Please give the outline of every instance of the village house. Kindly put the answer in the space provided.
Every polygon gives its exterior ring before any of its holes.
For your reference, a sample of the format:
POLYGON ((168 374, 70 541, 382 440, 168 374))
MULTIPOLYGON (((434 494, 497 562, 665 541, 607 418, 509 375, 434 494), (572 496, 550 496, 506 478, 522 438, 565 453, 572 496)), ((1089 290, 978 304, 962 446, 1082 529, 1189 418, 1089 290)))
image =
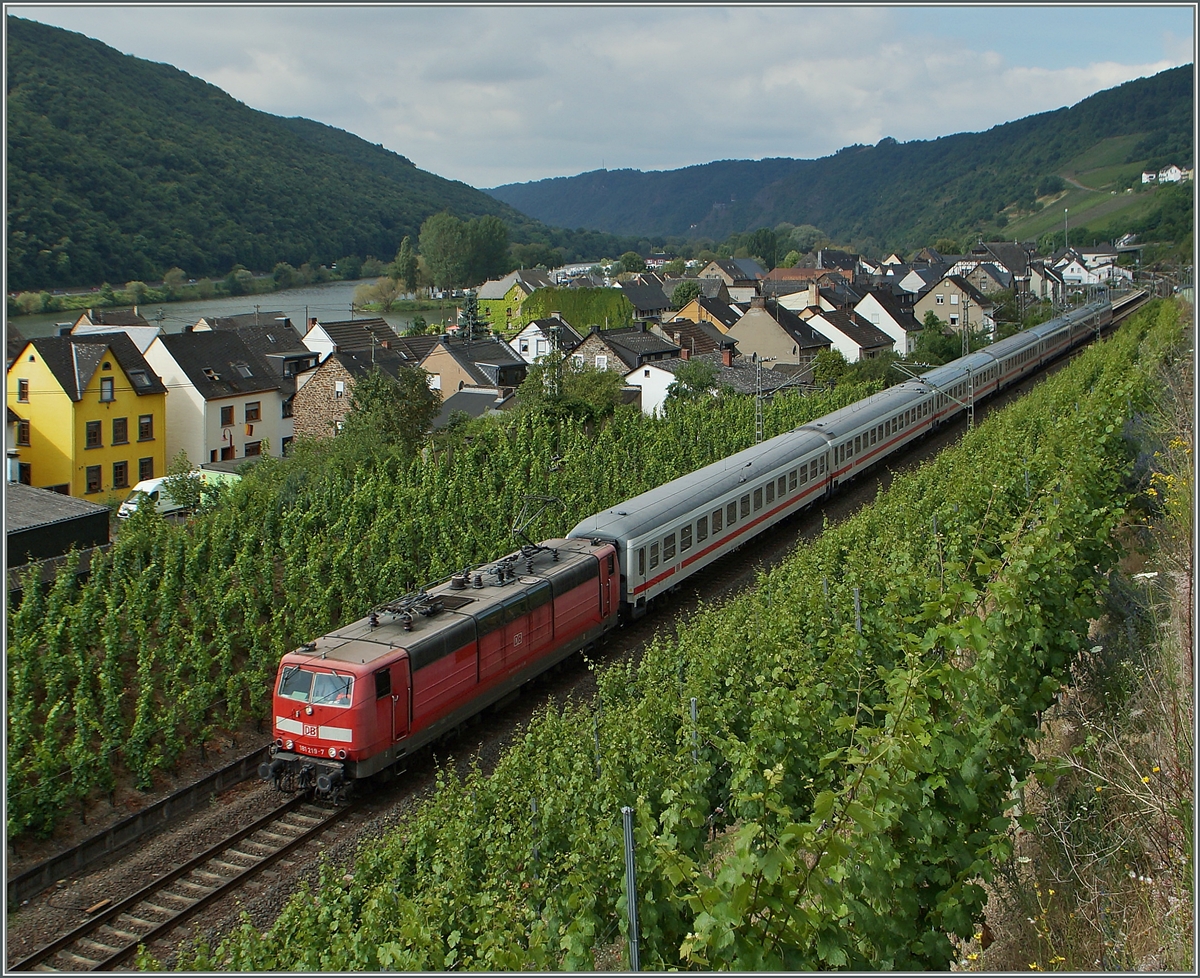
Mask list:
POLYGON ((680 308, 671 318, 710 323, 724 333, 743 315, 743 310, 737 308, 728 302, 704 296, 698 296, 680 308))
POLYGON ((529 363, 501 338, 493 337, 468 341, 465 337, 443 335, 433 338, 435 343, 419 364, 429 376, 430 387, 441 392, 444 399, 464 388, 488 389, 505 396, 521 384, 527 375, 529 363))
POLYGON ((494 327, 508 333, 526 321, 522 308, 524 302, 537 290, 551 287, 555 284, 550 273, 537 269, 523 269, 512 272, 498 280, 490 280, 482 284, 476 292, 479 315, 494 327))
POLYGON ((307 349, 324 357, 335 351, 361 351, 377 347, 387 349, 393 347, 399 336, 383 318, 368 318, 345 321, 321 322, 313 317, 301 342, 307 349))
POLYGON ((756 296, 751 302, 747 311, 728 332, 729 336, 737 341, 739 350, 743 357, 754 355, 770 363, 771 368, 784 364, 808 365, 821 350, 831 349, 831 341, 794 312, 787 309, 774 300, 756 296))
POLYGON ((234 330, 203 330, 161 335, 147 351, 146 358, 171 391, 166 408, 166 447, 168 459, 183 450, 192 464, 256 458, 261 455, 281 456, 285 448, 285 420, 290 444, 291 418, 284 419, 285 407, 280 378, 275 370, 250 350, 234 330))
POLYGON ((124 331, 97 334, 39 337, 28 340, 7 371, 7 404, 17 416, 18 482, 100 501, 122 499, 135 482, 166 473, 166 385, 124 331))
POLYGON ((749 301, 757 292, 758 282, 765 277, 766 271, 752 259, 717 259, 710 262, 699 274, 698 278, 717 278, 724 282, 732 301, 749 301))
POLYGON ((556 346, 561 352, 569 352, 577 347, 582 341, 583 337, 555 311, 548 318, 533 320, 512 339, 511 346, 528 364, 536 363, 556 346))
POLYGON ((643 322, 634 326, 603 330, 594 326, 571 355, 572 363, 579 367, 590 367, 624 374, 637 367, 678 355, 680 347, 659 334, 649 331, 643 322))
POLYGON ((833 349, 839 351, 850 364, 863 359, 873 359, 881 354, 893 352, 894 344, 892 337, 850 309, 837 309, 817 312, 807 320, 808 325, 829 339, 833 349))
POLYGON ((854 308, 855 313, 888 335, 893 341, 895 351, 906 357, 914 351, 918 337, 923 327, 913 314, 910 306, 906 308, 889 289, 883 288, 867 292, 854 308))
POLYGON ((139 352, 144 354, 154 340, 162 331, 161 327, 151 323, 137 312, 135 305, 132 310, 98 310, 88 309, 75 321, 70 330, 70 334, 82 336, 122 331, 133 341, 139 352))
POLYGON ((644 284, 632 282, 624 282, 619 285, 623 293, 633 306, 635 319, 644 320, 659 320, 671 307, 671 301, 658 284, 644 284))
POLYGON ((674 294, 677 287, 686 283, 691 283, 697 286, 700 290, 698 294, 703 297, 716 300, 721 303, 728 304, 731 300, 725 281, 718 277, 702 278, 668 278, 664 279, 661 288, 666 295, 674 301, 674 294))
POLYGON ((994 303, 961 277, 947 275, 921 295, 914 304, 913 313, 919 322, 924 322, 925 315, 931 311, 952 330, 959 331, 964 327, 968 329, 982 329, 990 333, 994 328, 994 303))
POLYGON ((736 341, 729 337, 712 323, 704 321, 697 322, 684 319, 674 319, 666 323, 651 325, 650 331, 671 342, 681 349, 681 354, 693 357, 700 355, 719 352, 725 349, 736 350, 736 341))

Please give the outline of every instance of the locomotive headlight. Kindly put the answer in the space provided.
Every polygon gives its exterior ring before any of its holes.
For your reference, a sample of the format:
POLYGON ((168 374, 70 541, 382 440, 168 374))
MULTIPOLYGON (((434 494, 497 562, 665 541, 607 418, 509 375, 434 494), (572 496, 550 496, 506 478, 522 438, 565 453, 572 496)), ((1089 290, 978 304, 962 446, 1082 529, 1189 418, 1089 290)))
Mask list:
POLYGON ((339 749, 338 752, 338 758, 344 760, 347 755, 346 749, 339 749))
POLYGON ((328 749, 328 753, 331 758, 335 758, 337 753, 337 749, 335 747, 331 747, 328 749))
POLYGON ((313 713, 313 709, 311 705, 305 706, 305 713, 311 716, 313 713))
POLYGON ((285 748, 289 751, 293 749, 293 742, 290 738, 284 742, 285 748))

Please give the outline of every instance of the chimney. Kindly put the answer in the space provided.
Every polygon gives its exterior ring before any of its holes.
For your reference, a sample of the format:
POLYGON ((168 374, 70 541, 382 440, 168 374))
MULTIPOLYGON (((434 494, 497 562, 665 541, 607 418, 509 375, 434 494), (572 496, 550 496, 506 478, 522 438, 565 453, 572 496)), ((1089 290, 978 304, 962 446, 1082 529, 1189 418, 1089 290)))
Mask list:
POLYGON ((750 307, 752 309, 758 308, 765 309, 766 305, 765 297, 761 295, 756 295, 751 298, 750 307))
POLYGON ((562 321, 561 311, 550 311, 550 318, 560 321, 562 321))
POLYGON ((313 317, 308 320, 308 327, 310 330, 316 327, 318 321, 316 317, 313 317))
POLYGON ((808 305, 820 309, 820 297, 819 286, 815 278, 810 282, 809 291, 808 305))
POLYGON ((685 347, 681 347, 679 353, 679 358, 687 362, 690 358, 690 351, 685 347))
POLYGON ((733 367, 733 348, 730 346, 724 346, 722 349, 722 362, 725 367, 733 367))

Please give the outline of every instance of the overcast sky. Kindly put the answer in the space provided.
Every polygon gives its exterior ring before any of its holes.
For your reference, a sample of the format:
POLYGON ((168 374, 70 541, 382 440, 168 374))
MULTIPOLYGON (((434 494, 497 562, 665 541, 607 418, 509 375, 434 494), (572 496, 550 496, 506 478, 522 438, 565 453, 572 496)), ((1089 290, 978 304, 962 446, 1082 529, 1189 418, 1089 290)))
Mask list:
POLYGON ((1098 91, 1195 60, 1194 8, 1190 5, 943 6, 551 5, 196 5, 76 6, 8 4, 7 13, 74 30, 140 58, 168 63, 219 87, 256 110, 321 121, 401 153, 423 169, 482 188, 602 168, 670 169, 722 159, 814 158, 889 135, 901 141, 974 131, 1077 102, 1098 91))

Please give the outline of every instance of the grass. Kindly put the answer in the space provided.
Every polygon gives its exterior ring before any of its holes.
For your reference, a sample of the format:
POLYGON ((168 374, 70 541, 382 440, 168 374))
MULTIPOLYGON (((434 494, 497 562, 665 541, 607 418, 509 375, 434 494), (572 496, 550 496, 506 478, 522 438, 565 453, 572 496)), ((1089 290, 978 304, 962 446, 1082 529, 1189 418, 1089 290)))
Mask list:
POLYGON ((1127 218, 1136 217, 1150 209, 1154 201, 1154 190, 1138 193, 1113 195, 1107 192, 1089 191, 1072 187, 1037 213, 1011 221, 1005 230, 1005 237, 1017 240, 1034 240, 1049 232, 1061 233, 1063 228, 1063 207, 1069 210, 1068 219, 1070 231, 1074 231, 1103 217, 1103 224, 1118 215, 1127 218))
MULTIPOLYGON (((1124 165, 1129 153, 1144 136, 1144 132, 1108 138, 1089 148, 1067 163, 1061 170, 1062 174, 1077 177, 1081 174, 1094 170, 1119 165, 1124 165)), ((1136 165, 1140 168, 1141 163, 1127 165, 1136 165)))

